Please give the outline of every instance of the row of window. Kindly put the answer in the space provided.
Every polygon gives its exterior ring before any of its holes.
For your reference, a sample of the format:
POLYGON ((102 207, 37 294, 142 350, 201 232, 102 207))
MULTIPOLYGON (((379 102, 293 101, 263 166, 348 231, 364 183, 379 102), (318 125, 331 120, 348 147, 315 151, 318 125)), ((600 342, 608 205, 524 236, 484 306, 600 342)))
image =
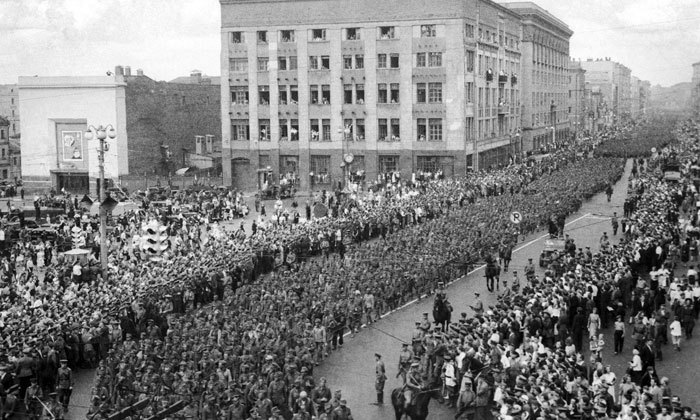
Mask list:
MULTIPOLYGON (((439 118, 417 118, 416 123, 416 141, 443 141, 443 120, 439 118)), ((393 142, 400 141, 400 119, 377 119, 378 141, 385 142, 393 142)), ((310 142, 331 142, 331 119, 311 119, 309 123, 310 131, 310 142)), ((342 132, 345 141, 365 141, 365 119, 345 119, 342 132)), ((280 119, 279 124, 279 141, 298 141, 299 128, 298 119, 280 119)), ((231 140, 236 141, 250 141, 250 129, 249 120, 235 120, 231 121, 231 140)), ((271 141, 271 121, 267 119, 258 119, 259 141, 271 141)))
MULTIPOLYGON (((424 52, 415 54, 414 66, 419 68, 432 67, 442 67, 442 52, 424 52)), ((400 67, 399 53, 382 54, 377 54, 377 68, 381 69, 392 68, 396 69, 400 67)), ((355 55, 343 55, 343 69, 364 69, 364 54, 357 54, 355 55)), ((330 56, 326 55, 319 56, 309 56, 309 70, 330 70, 330 56)), ((296 56, 283 56, 278 58, 278 70, 296 70, 298 67, 296 56)), ((231 58, 229 61, 229 67, 231 72, 248 72, 248 58, 231 58)), ((257 57, 257 71, 265 72, 269 70, 269 57, 257 57)), ((471 61, 473 62, 473 52, 471 61)))
MULTIPOLYGON (((443 82, 430 82, 428 83, 416 83, 415 88, 416 103, 443 103, 443 82)), ((377 88, 377 103, 384 104, 398 104, 400 100, 399 83, 378 83, 377 88)), ((343 103, 364 105, 365 101, 365 84, 344 84, 343 89, 343 103)), ((312 105, 331 105, 330 85, 315 85, 309 85, 309 100, 312 105)), ((279 85, 279 105, 298 104, 298 85, 279 85)), ((231 104, 236 105, 249 105, 249 92, 247 86, 231 86, 231 104)), ((270 105, 270 85, 259 85, 258 90, 258 105, 270 105)))
MULTIPOLYGON (((322 28, 308 30, 309 39, 313 42, 318 42, 327 41, 327 29, 322 28)), ((430 38, 437 37, 437 25, 433 24, 420 25, 420 38, 430 38)), ((377 39, 395 39, 395 26, 385 26, 377 28, 377 39)), ((342 35, 344 40, 358 40, 362 39, 361 32, 361 28, 346 28, 342 30, 342 35)), ((295 30, 281 30, 279 34, 279 42, 296 42, 296 34, 295 30)), ((240 44, 245 43, 245 33, 240 31, 231 32, 231 43, 236 44, 240 44)), ((261 30, 256 32, 257 42, 265 44, 269 42, 268 31, 261 30)))
MULTIPOLYGON (((317 184, 327 184, 331 183, 331 155, 310 155, 310 171, 313 175, 313 181, 317 184)), ((444 169, 444 166, 453 166, 453 157, 431 156, 416 156, 416 171, 426 173, 434 173, 444 169)), ((400 157, 397 155, 378 155, 377 168, 379 174, 390 174, 399 171, 399 161, 400 157)), ((352 163, 349 168, 351 172, 361 171, 365 171, 365 156, 361 155, 355 155, 352 163)), ((297 157, 284 157, 288 159, 297 157)), ((297 166, 291 166, 296 170, 297 166)), ((269 157, 265 159, 269 162, 269 157)), ((261 155, 261 157, 268 155, 261 155)))
MULTIPOLYGON (((479 28, 478 33, 478 37, 480 41, 493 43, 515 49, 519 49, 519 39, 514 35, 507 34, 502 31, 497 31, 493 29, 485 29, 479 28)), ((416 27, 419 38, 434 38, 439 36, 438 25, 434 24, 426 24, 416 27)), ((383 26, 376 28, 376 39, 381 40, 385 40, 396 39, 396 28, 393 26, 383 26)), ((323 42, 328 40, 327 32, 326 28, 308 29, 308 37, 311 42, 323 42)), ((342 28, 342 39, 350 41, 362 39, 362 31, 360 27, 342 28)), ((296 30, 279 30, 278 38, 279 42, 288 43, 296 42, 296 30)), ((230 38, 232 44, 240 44, 245 43, 245 33, 240 31, 233 31, 230 38)), ((267 31, 261 30, 256 32, 256 40, 258 43, 265 44, 271 41, 267 31)), ((465 24, 464 31, 465 38, 475 38, 475 27, 471 24, 465 24)))

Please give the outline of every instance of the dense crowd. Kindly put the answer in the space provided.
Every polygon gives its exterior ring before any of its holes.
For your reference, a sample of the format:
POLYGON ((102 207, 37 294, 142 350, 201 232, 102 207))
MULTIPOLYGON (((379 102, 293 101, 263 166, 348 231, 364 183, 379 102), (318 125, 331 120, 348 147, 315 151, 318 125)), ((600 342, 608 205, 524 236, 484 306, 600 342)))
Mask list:
MULTIPOLYGON (((630 181, 628 194, 634 209, 623 221, 619 241, 603 238, 597 253, 571 246, 550 264, 543 278, 532 277, 523 283, 511 278, 514 287, 503 291, 495 308, 472 307, 476 315, 469 319, 466 313, 443 334, 438 328, 431 332, 429 324, 417 323, 412 349, 405 347, 400 357, 408 389, 419 393, 439 380, 451 405, 457 408, 456 419, 471 414, 477 419, 496 417, 503 419, 547 418, 591 419, 696 419, 699 413, 684 405, 672 391, 672 380, 656 371, 656 359, 660 360, 667 343, 680 352, 682 341, 691 337, 698 314, 700 283, 694 266, 697 262, 697 233, 688 227, 698 226, 698 187, 687 177, 679 184, 666 183, 654 170, 655 162, 645 165, 643 160, 635 161, 636 174, 630 181), (603 359, 603 348, 612 345, 616 354, 631 354, 628 370, 619 381, 608 362, 603 359), (601 330, 614 327, 614 343, 605 343, 601 330), (679 220, 687 220, 685 227, 679 224, 679 220)), ((698 136, 694 135, 672 149, 685 149, 693 162, 697 164, 698 136)))
MULTIPOLYGON (((565 150, 533 166, 520 165, 459 180, 447 180, 391 185, 372 195, 344 198, 329 194, 322 199, 335 216, 307 223, 279 223, 271 223, 251 237, 227 233, 214 224, 222 207, 242 210, 240 196, 224 191, 173 197, 167 202, 119 217, 107 240, 110 250, 109 273, 106 278, 88 276, 89 262, 73 261, 58 253, 54 241, 4 243, 0 317, 7 374, 4 385, 11 403, 3 402, 3 409, 11 413, 34 385, 46 398, 55 390, 65 389, 52 409, 68 408, 66 393, 71 384, 58 378, 61 367, 99 366, 92 413, 104 416, 146 397, 154 399, 146 411, 153 412, 177 399, 187 401, 189 415, 202 418, 255 418, 279 410, 284 417, 306 418, 309 411, 325 412, 330 419, 348 415, 340 395, 326 396, 328 389, 316 385, 311 371, 330 349, 342 343, 342 334, 411 298, 432 291, 440 281, 453 279, 469 264, 501 246, 504 238, 513 238, 506 215, 516 209, 525 215, 522 234, 544 226, 552 216, 560 217, 576 210, 584 199, 620 178, 622 161, 599 159, 577 161, 576 150, 565 150), (293 245, 313 250, 313 243, 341 243, 348 231, 356 242, 380 235, 384 240, 322 250, 327 258, 307 259, 260 277, 261 248, 283 254, 293 252, 293 245), (143 222, 155 217, 167 226, 172 245, 163 259, 149 261, 141 248, 143 222), (422 265, 408 264, 418 258, 422 265), (406 273, 404 266, 417 267, 406 273)), ((74 200, 66 200, 69 211, 57 219, 57 230, 67 235, 79 226, 88 243, 100 244, 95 217, 83 216, 74 200)))

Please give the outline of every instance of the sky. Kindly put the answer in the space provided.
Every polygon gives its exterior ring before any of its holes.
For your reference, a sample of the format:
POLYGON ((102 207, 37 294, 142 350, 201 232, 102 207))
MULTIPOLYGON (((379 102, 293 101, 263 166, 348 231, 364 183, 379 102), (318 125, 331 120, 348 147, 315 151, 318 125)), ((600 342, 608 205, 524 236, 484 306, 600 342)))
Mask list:
MULTIPOLYGON (((142 68, 147 75, 157 80, 167 80, 186 75, 195 68, 213 76, 220 74, 220 8, 218 0, 0 0, 0 84, 16 83, 18 76, 100 75, 113 70, 115 65, 129 65, 133 69, 142 68)), ((536 3, 566 23, 574 32, 571 42, 571 56, 580 59, 609 57, 628 66, 636 77, 666 86, 691 80, 692 72, 691 64, 700 60, 700 0, 537 0, 536 3)))

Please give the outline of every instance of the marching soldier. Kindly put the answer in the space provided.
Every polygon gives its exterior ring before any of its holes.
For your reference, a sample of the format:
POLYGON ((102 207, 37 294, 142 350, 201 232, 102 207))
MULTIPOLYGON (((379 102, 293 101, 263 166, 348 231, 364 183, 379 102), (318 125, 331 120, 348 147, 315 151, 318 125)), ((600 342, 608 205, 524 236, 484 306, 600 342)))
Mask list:
POLYGON ((375 353, 375 358, 376 362, 375 369, 375 373, 376 377, 375 382, 375 387, 377 395, 377 400, 376 405, 383 405, 384 389, 385 383, 387 378, 386 374, 385 365, 381 359, 381 355, 379 353, 375 353))
POLYGON ((421 322, 415 322, 416 330, 413 332, 412 339, 413 355, 417 355, 421 354, 422 349, 422 345, 423 339, 425 335, 425 331, 423 330, 421 322))
POLYGON ((73 378, 72 371, 67 364, 68 363, 67 359, 60 359, 60 366, 58 370, 57 395, 58 403, 62 404, 63 410, 67 412, 71 396, 73 385, 73 378))
POLYGON ((24 402, 26 411, 28 416, 30 420, 38 420, 42 410, 39 400, 41 396, 41 389, 37 383, 37 378, 32 376, 30 386, 26 389, 24 402))
POLYGON ((475 313, 475 317, 479 317, 484 314, 483 313, 484 309, 483 302, 482 302, 479 297, 481 295, 477 292, 475 292, 475 305, 471 306, 470 304, 470 306, 475 313))
POLYGON ((411 361, 413 358, 413 352, 409 348, 407 343, 403 343, 399 358, 397 378, 401 375, 404 385, 406 382, 406 375, 409 369, 410 369, 411 361))

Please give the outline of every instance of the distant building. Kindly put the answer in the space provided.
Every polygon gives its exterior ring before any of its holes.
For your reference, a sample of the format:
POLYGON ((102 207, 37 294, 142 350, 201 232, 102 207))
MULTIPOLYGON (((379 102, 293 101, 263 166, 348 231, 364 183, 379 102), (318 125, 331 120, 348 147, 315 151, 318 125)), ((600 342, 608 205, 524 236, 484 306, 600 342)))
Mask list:
POLYGON ((18 90, 16 84, 9 84, 7 85, 0 85, 0 115, 6 118, 9 123, 9 134, 11 138, 19 138, 20 134, 20 119, 18 99, 18 90))
POLYGON ((524 139, 528 150, 541 150, 553 147, 562 140, 568 139, 570 135, 570 123, 568 109, 569 77, 569 41, 573 31, 562 21, 532 2, 502 3, 506 7, 522 16, 522 57, 521 66, 524 77, 521 85, 522 101, 522 127, 524 139))
POLYGON ((105 156, 105 176, 116 182, 125 175, 167 176, 184 166, 188 148, 193 148, 195 135, 217 133, 221 126, 220 117, 219 86, 209 83, 171 83, 153 81, 140 70, 133 76, 129 67, 116 66, 114 74, 94 77, 20 77, 18 87, 22 121, 21 164, 23 180, 28 188, 43 190, 53 187, 77 193, 96 192, 98 173, 98 142, 84 137, 88 126, 111 125, 116 129, 117 139, 107 141, 110 147, 105 156))
POLYGON ((611 108, 615 119, 621 119, 630 118, 632 109, 631 72, 629 68, 620 63, 613 61, 609 58, 602 59, 590 59, 581 62, 581 66, 586 72, 586 81, 593 86, 598 86, 602 95, 607 103, 611 108))
POLYGON ((169 81, 168 83, 189 84, 204 84, 221 85, 220 77, 214 77, 201 74, 203 73, 199 70, 193 70, 190 72, 190 76, 179 77, 169 81))
POLYGON ((7 118, 0 116, 0 181, 9 182, 14 182, 14 178, 12 177, 10 153, 10 129, 11 125, 9 120, 7 118))
POLYGON ((693 68, 691 102, 691 113, 693 118, 700 118, 700 62, 692 64, 693 68))
POLYGON ((569 61, 568 88, 568 94, 567 109, 570 123, 575 136, 582 135, 586 132, 586 95, 585 72, 581 67, 579 62, 575 61, 569 61))

